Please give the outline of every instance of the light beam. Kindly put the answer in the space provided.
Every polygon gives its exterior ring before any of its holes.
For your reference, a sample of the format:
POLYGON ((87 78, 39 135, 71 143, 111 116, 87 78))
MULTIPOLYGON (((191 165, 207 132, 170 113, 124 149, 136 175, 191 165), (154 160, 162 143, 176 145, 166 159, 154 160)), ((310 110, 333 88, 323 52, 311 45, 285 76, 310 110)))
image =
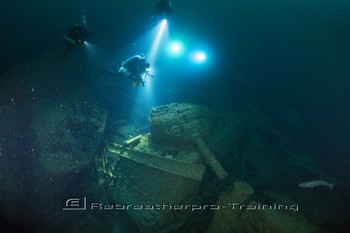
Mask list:
MULTIPOLYGON (((147 60, 150 64, 149 73, 152 75, 156 75, 156 71, 155 66, 158 53, 163 39, 167 33, 167 19, 163 19, 155 28, 149 39, 152 41, 149 52, 148 53, 147 60)), ((144 112, 147 116, 154 104, 152 89, 152 79, 154 78, 149 77, 144 87, 140 87, 137 91, 137 95, 135 98, 135 103, 132 115, 136 121, 136 119, 140 112, 144 112)))
POLYGON ((157 54, 159 50, 162 39, 163 38, 165 33, 167 30, 167 20, 165 19, 163 19, 159 25, 158 25, 156 30, 157 32, 156 36, 149 52, 148 59, 151 65, 155 63, 154 62, 156 59, 157 54))

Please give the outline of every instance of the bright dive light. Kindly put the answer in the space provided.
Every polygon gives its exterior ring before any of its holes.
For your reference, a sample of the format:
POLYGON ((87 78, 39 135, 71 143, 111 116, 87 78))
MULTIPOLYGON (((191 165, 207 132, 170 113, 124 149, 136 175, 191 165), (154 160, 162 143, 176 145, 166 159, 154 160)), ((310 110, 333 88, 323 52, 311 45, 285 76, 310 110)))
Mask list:
POLYGON ((184 48, 181 42, 176 41, 176 42, 171 43, 170 47, 169 48, 171 54, 175 55, 179 55, 183 53, 184 49, 184 48))
POLYGON ((190 57, 191 61, 195 63, 201 63, 205 62, 207 57, 205 53, 202 51, 196 51, 192 53, 190 57))

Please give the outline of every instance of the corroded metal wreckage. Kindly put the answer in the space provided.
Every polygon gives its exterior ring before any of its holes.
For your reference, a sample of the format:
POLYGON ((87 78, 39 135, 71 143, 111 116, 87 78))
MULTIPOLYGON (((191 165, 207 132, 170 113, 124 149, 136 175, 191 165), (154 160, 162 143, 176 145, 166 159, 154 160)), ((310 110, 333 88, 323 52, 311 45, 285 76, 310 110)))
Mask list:
POLYGON ((110 199, 119 205, 124 206, 127 213, 138 226, 140 232, 157 232, 167 226, 180 222, 185 222, 186 215, 192 211, 186 211, 191 205, 195 205, 205 171, 205 164, 209 165, 219 179, 225 178, 227 174, 205 144, 205 140, 209 135, 209 117, 208 110, 203 106, 187 104, 170 104, 152 109, 151 116, 151 133, 135 137, 121 145, 110 143, 104 156, 103 163, 100 167, 100 183, 104 183, 109 192, 110 199))

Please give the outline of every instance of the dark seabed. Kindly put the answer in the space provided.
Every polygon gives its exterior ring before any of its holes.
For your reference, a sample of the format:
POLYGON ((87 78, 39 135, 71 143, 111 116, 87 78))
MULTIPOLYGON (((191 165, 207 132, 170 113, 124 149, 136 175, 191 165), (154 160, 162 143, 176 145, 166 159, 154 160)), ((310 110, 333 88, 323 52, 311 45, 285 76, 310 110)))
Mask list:
POLYGON ((160 21, 151 20, 157 0, 101 1, 34 0, 30 1, 0 0, 0 38, 2 46, 0 53, 0 233, 77 233, 132 233, 136 232, 181 233, 322 232, 350 233, 350 0, 276 1, 241 0, 227 1, 172 0, 173 12, 161 37, 157 38, 160 21), (133 87, 133 80, 109 72, 117 72, 123 61, 137 54, 144 54, 151 65, 149 72, 155 76, 145 80, 145 86, 133 87), (85 15, 89 34, 85 44, 75 47, 62 40, 74 24, 82 24, 85 15), (180 42, 179 47, 170 47, 174 41, 180 42), (159 48, 154 46, 159 38, 159 48))

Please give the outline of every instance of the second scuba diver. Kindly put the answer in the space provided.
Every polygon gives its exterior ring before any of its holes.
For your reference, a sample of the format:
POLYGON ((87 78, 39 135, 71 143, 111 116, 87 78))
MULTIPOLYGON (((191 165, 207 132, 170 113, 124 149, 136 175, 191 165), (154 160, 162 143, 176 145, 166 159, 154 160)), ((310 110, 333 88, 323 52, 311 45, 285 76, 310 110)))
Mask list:
POLYGON ((89 35, 87 26, 86 19, 84 12, 82 12, 82 24, 77 24, 73 25, 68 36, 64 36, 63 39, 66 45, 64 52, 63 60, 67 60, 67 54, 71 51, 75 49, 80 46, 84 46, 89 35))

